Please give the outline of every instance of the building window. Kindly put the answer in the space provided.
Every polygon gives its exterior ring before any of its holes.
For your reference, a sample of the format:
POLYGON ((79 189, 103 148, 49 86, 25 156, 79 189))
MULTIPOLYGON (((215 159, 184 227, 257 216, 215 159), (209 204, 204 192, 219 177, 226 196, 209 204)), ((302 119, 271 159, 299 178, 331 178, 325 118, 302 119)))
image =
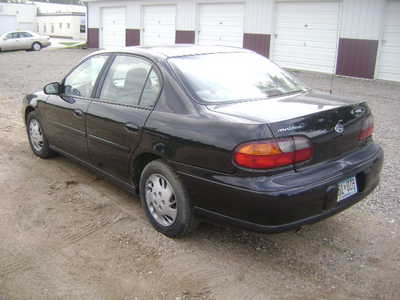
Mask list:
POLYGON ((80 25, 80 33, 85 33, 86 31, 86 26, 84 25, 80 25))
POLYGON ((51 24, 51 33, 54 33, 54 24, 51 24))
POLYGON ((70 29, 70 23, 67 23, 67 29, 70 29))
POLYGON ((46 25, 47 24, 43 24, 43 31, 45 34, 47 30, 46 25))
POLYGON ((59 23, 59 29, 62 29, 62 23, 59 23))

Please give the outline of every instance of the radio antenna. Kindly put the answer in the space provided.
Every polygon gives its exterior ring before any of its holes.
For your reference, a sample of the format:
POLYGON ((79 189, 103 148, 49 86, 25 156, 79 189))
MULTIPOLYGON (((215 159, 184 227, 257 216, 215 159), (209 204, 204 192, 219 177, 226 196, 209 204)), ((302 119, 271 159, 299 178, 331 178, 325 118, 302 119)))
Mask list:
POLYGON ((337 26, 336 45, 335 60, 333 65, 333 69, 331 74, 330 83, 330 87, 329 92, 331 96, 333 93, 333 85, 337 67, 337 63, 339 48, 339 36, 341 25, 340 27, 341 17, 341 0, 339 0, 337 3, 338 7, 337 16, 337 26))

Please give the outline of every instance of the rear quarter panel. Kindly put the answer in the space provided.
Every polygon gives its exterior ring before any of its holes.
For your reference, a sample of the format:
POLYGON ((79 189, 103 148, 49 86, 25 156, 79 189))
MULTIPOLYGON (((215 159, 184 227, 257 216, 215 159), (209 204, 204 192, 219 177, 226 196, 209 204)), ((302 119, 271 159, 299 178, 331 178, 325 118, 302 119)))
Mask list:
POLYGON ((197 103, 187 96, 171 76, 167 74, 163 91, 156 107, 149 117, 144 129, 140 148, 137 152, 152 152, 173 161, 223 173, 233 173, 236 169, 232 162, 232 154, 234 149, 238 144, 243 142, 272 136, 266 124, 253 123, 243 119, 219 114, 211 111, 205 106, 197 103))

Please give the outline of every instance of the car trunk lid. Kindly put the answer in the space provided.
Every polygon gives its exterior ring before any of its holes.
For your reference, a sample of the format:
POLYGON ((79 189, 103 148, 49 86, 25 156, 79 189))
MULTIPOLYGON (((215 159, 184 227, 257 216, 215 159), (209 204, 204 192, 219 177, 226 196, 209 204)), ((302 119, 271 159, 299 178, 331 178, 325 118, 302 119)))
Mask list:
POLYGON ((363 144, 358 139, 362 126, 363 120, 369 113, 368 106, 364 103, 354 102, 325 94, 319 93, 309 92, 289 96, 256 101, 251 101, 218 105, 210 105, 209 109, 225 114, 244 117, 254 122, 266 123, 275 137, 281 137, 297 135, 302 135, 308 137, 312 142, 314 149, 314 153, 313 158, 309 161, 295 165, 295 168, 298 169, 304 166, 335 158, 356 148, 363 144))

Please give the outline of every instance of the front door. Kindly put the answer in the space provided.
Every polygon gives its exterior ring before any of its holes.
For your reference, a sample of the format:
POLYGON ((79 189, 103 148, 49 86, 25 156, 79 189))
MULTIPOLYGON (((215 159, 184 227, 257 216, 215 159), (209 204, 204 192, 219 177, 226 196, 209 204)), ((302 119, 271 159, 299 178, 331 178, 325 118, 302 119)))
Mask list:
POLYGON ((157 99, 160 89, 160 78, 154 66, 148 60, 131 55, 117 55, 105 77, 104 82, 98 94, 98 98, 92 101, 88 110, 87 122, 88 150, 91 162, 98 167, 122 179, 128 179, 130 171, 130 158, 140 141, 142 129, 157 99))
POLYGON ((13 33, 8 33, 6 36, 6 40, 4 41, 2 46, 2 50, 18 50, 23 49, 21 42, 20 44, 19 32, 11 32, 13 33))
POLYGON ((96 55, 84 61, 69 74, 63 81, 63 92, 61 96, 55 95, 49 96, 45 108, 46 124, 45 131, 50 143, 58 148, 83 160, 87 160, 86 118, 86 114, 91 100, 95 85, 99 75, 109 56, 105 55, 96 55))

